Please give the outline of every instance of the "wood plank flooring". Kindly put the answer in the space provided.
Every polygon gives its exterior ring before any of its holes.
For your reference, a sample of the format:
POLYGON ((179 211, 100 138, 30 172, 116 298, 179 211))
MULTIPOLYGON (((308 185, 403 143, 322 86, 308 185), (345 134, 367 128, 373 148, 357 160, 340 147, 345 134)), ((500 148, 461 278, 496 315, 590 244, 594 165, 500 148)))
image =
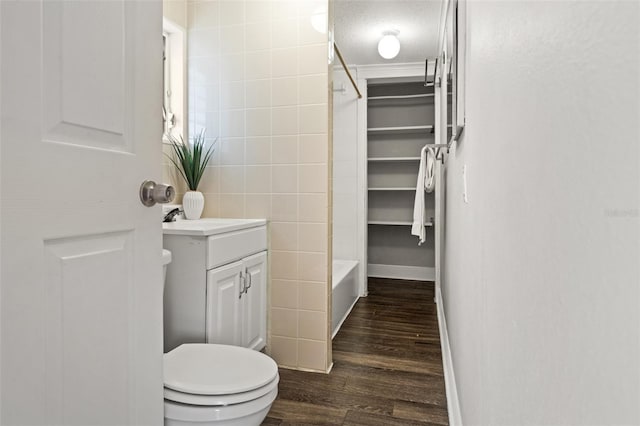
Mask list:
POLYGON ((279 395, 262 425, 370 425, 374 426, 417 425, 448 425, 446 398, 433 283, 382 279, 369 279, 369 296, 359 300, 333 341, 333 369, 329 375, 280 369, 279 395))

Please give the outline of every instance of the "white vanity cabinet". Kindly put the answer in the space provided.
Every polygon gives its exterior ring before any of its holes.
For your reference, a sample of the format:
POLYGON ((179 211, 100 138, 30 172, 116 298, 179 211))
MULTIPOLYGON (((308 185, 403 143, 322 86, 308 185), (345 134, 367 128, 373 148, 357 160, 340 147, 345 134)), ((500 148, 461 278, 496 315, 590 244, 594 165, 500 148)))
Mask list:
POLYGON ((165 352, 185 343, 218 343, 242 346, 260 351, 266 345, 267 259, 267 237, 266 220, 216 219, 201 219, 193 221, 181 221, 163 225, 163 246, 172 252, 172 262, 168 265, 164 299, 164 324, 165 352))
POLYGON ((218 343, 242 346, 258 350, 262 349, 266 344, 266 279, 267 255, 265 251, 246 258, 240 261, 207 271, 207 302, 206 325, 206 341, 210 343, 218 343))

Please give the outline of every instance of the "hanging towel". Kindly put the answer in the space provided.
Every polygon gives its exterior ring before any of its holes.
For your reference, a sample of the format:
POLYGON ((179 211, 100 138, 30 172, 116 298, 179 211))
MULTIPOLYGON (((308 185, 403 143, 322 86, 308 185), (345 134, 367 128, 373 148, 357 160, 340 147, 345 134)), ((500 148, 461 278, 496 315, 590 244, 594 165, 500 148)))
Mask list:
POLYGON ((411 233, 419 238, 418 245, 420 245, 425 241, 426 233, 424 224, 425 216, 425 192, 432 192, 435 186, 435 153, 431 147, 424 146, 421 151, 419 168, 414 206, 413 221, 411 233))

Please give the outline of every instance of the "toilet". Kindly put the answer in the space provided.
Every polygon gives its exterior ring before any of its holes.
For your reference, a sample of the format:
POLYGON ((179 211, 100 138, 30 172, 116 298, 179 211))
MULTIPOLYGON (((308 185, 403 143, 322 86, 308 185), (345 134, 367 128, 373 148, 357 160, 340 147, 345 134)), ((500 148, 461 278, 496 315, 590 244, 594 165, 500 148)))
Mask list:
MULTIPOLYGON (((265 354, 246 348, 227 345, 191 343, 181 345, 164 355, 164 426, 209 425, 240 425, 244 426, 261 425, 277 395, 279 378, 277 364, 265 354)), ((163 272, 166 277, 166 266, 171 260, 171 253, 163 249, 163 272)))

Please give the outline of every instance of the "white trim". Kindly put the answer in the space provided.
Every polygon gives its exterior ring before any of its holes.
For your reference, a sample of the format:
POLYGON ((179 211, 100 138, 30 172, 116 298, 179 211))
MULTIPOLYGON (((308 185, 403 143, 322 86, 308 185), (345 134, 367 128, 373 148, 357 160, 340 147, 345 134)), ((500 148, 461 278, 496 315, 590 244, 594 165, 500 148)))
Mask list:
POLYGON ((463 426, 460 407, 457 389, 451 352, 446 323, 443 300, 440 288, 436 286, 436 299, 438 322, 440 337, 444 374, 446 392, 449 426, 463 426))
POLYGON ((358 283, 359 296, 364 297, 368 296, 367 269, 368 231, 368 211, 367 170, 368 166, 367 135, 367 97, 368 89, 366 79, 360 78, 358 69, 356 67, 355 72, 357 79, 357 83, 364 97, 357 101, 357 189, 357 234, 358 238, 357 247, 357 252, 359 264, 357 279, 358 283))
POLYGON ((431 281, 435 281, 435 268, 431 267, 404 266, 399 265, 368 264, 368 277, 386 278, 410 280, 431 281))
POLYGON ((352 303, 350 307, 348 309, 345 314, 342 318, 338 323, 332 333, 331 338, 333 340, 340 329, 344 322, 348 317, 354 307, 360 298, 361 297, 357 297, 352 303))
POLYGON ((395 83, 400 78, 407 78, 407 81, 424 81, 425 63, 404 63, 402 64, 390 64, 368 65, 361 65, 357 66, 358 74, 359 79, 371 80, 372 79, 382 79, 393 78, 395 83), (418 79, 415 77, 421 77, 418 79))

